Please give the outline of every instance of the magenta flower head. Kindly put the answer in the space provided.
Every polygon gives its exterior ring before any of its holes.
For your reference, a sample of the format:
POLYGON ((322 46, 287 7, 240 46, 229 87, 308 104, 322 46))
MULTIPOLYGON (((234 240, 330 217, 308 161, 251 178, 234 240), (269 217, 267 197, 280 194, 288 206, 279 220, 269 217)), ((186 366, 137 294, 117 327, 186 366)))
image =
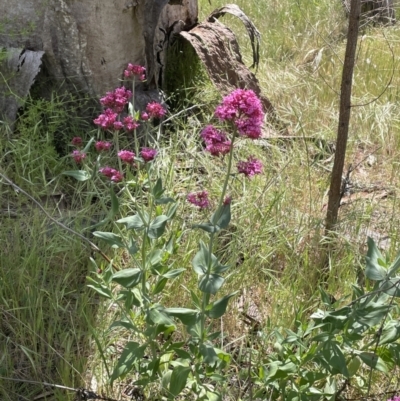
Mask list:
POLYGON ((86 153, 83 152, 79 150, 75 150, 72 152, 72 156, 77 164, 80 164, 86 157, 86 153))
POLYGON ((77 147, 81 147, 83 142, 81 137, 75 137, 71 140, 71 144, 77 147))
POLYGON ((143 147, 140 153, 141 156, 145 162, 149 162, 153 160, 157 154, 158 153, 156 149, 148 148, 145 147, 144 149, 143 147))
POLYGON ((146 112, 142 112, 141 114, 141 118, 144 122, 145 121, 149 120, 150 117, 148 113, 146 112))
POLYGON ((106 166, 104 167, 99 169, 99 172, 110 179, 111 181, 115 182, 119 182, 123 180, 123 174, 119 171, 115 169, 108 166, 106 166))
POLYGON ((132 92, 124 87, 117 88, 112 92, 107 92, 105 97, 101 98, 100 101, 103 106, 112 110, 117 113, 121 113, 131 97, 132 97, 132 92))
POLYGON ((135 120, 134 120, 132 116, 128 116, 124 118, 123 121, 125 128, 128 131, 132 131, 138 128, 141 125, 135 120))
POLYGON ((128 78, 133 77, 138 79, 142 81, 145 80, 145 71, 146 71, 145 67, 138 65, 134 65, 130 63, 129 63, 126 70, 124 70, 124 76, 128 78))
POLYGON ((187 197, 188 202, 202 209, 206 208, 210 206, 210 202, 208 198, 208 192, 206 191, 200 191, 202 192, 192 193, 188 194, 187 197))
POLYGON ((107 151, 109 151, 112 146, 113 145, 109 142, 102 141, 98 141, 95 143, 95 147, 98 152, 107 151))
POLYGON ((104 114, 100 114, 98 118, 94 120, 94 123, 103 129, 114 129, 114 124, 116 121, 118 114, 114 112, 114 111, 110 109, 106 109, 103 113, 104 114))
POLYGON ((227 140, 226 134, 218 129, 211 125, 207 125, 203 130, 200 135, 206 144, 206 151, 208 151, 214 156, 224 155, 230 152, 231 145, 231 141, 227 140))
POLYGON ((400 396, 395 396, 391 399, 387 400, 388 401, 400 401, 400 396))
POLYGON ((222 121, 233 121, 241 135, 246 136, 252 139, 258 139, 261 135, 261 128, 263 121, 264 115, 261 102, 253 90, 237 89, 223 99, 223 101, 216 109, 215 116, 222 121))
POLYGON ((118 153, 118 157, 124 162, 130 164, 132 164, 134 161, 135 154, 132 152, 128 150, 123 150, 119 152, 118 153))
POLYGON ((257 174, 261 174, 263 166, 260 160, 258 160, 253 157, 249 157, 247 161, 242 161, 238 162, 237 166, 238 172, 243 174, 247 177, 251 177, 257 174))
MULTIPOLYGON (((162 105, 160 103, 156 102, 152 102, 146 105, 146 111, 150 118, 154 118, 159 119, 163 117, 166 113, 166 111, 162 105)), ((142 118, 143 120, 143 116, 142 114, 142 118)))

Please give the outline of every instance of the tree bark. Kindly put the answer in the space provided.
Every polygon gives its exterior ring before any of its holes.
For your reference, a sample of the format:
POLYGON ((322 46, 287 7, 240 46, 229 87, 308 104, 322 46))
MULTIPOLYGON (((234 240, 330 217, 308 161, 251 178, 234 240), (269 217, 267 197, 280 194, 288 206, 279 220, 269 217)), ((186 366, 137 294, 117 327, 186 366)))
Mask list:
POLYGON ((325 229, 328 236, 337 223, 342 189, 342 178, 348 138, 349 125, 351 110, 351 98, 353 75, 359 26, 361 4, 361 0, 351 0, 351 5, 349 19, 349 25, 347 37, 347 42, 342 76, 339 118, 335 156, 331 179, 325 229))
MULTIPOLYGON (((166 46, 168 39, 168 33, 176 21, 180 21, 180 29, 188 29, 197 22, 198 10, 197 0, 117 0, 111 1, 89 0, 80 1, 76 0, 0 0, 0 49, 5 49, 6 55, 0 53, 0 97, 4 91, 14 92, 14 88, 9 88, 9 84, 12 80, 19 81, 21 67, 28 68, 25 52, 43 52, 41 74, 37 79, 44 79, 49 86, 49 91, 56 87, 75 92, 81 92, 92 97, 98 97, 120 85, 120 80, 127 63, 145 65, 148 73, 147 82, 137 90, 156 90, 163 77, 166 46), (20 58, 10 64, 9 52, 14 58, 19 51, 20 58)), ((21 94, 29 92, 29 87, 21 89, 21 94)), ((35 67, 37 70, 37 56, 28 59, 36 59, 35 67)), ((4 114, 4 110, 0 110, 0 114, 4 114)), ((9 99, 3 103, 9 104, 9 99)))

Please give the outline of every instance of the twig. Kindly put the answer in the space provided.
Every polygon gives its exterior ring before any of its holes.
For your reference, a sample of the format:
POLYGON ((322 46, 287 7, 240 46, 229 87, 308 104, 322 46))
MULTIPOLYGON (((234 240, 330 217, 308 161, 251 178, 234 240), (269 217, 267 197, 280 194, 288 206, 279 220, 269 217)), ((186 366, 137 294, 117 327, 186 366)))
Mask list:
MULTIPOLYGON (((54 223, 62 228, 67 231, 78 237, 85 242, 90 245, 93 251, 98 253, 109 263, 111 263, 111 259, 105 254, 91 241, 83 235, 79 233, 67 226, 62 223, 50 215, 39 202, 28 193, 3 174, 0 171, 0 177, 4 180, 15 189, 23 194, 39 207, 40 209, 46 216, 49 219, 54 223)), ((114 269, 119 270, 119 267, 113 264, 114 269)))

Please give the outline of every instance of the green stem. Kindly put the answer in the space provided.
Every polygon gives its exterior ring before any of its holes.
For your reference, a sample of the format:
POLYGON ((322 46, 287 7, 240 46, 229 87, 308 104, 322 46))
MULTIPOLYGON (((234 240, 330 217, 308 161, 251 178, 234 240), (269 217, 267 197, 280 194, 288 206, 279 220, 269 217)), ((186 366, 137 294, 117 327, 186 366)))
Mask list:
POLYGON ((115 147, 116 147, 117 157, 119 169, 119 170, 122 174, 122 163, 120 157, 118 157, 118 154, 120 150, 119 144, 119 140, 118 131, 116 130, 114 130, 114 134, 113 132, 115 147))
MULTIPOLYGON (((221 196, 218 204, 217 211, 219 211, 223 203, 227 188, 229 180, 232 167, 233 155, 234 142, 236 138, 237 134, 237 130, 235 128, 233 135, 229 155, 227 171, 222 190, 221 196)), ((209 301, 209 294, 203 292, 202 299, 200 323, 201 331, 200 345, 202 344, 204 339, 205 317, 205 310, 209 301)), ((209 242, 208 251, 209 257, 206 275, 211 273, 211 257, 213 248, 214 238, 214 232, 209 235, 209 242)))

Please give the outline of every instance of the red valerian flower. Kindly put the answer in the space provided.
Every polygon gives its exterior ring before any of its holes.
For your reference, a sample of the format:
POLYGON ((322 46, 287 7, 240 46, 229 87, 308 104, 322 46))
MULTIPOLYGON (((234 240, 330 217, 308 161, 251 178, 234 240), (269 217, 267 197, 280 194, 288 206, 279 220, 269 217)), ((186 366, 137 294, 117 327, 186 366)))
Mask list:
POLYGON ((260 100, 252 90, 236 89, 222 100, 224 101, 216 108, 215 115, 218 118, 222 121, 233 121, 241 135, 246 136, 252 139, 258 139, 261 135, 261 127, 263 122, 264 114, 260 100))
POLYGON ((207 125, 200 134, 206 144, 206 151, 208 151, 214 156, 224 155, 230 152, 231 145, 231 141, 227 140, 226 134, 220 130, 216 129, 213 125, 207 125))
POLYGON ((112 110, 117 113, 121 113, 131 97, 132 97, 132 92, 124 87, 123 86, 118 88, 111 92, 107 92, 105 97, 101 98, 100 101, 103 106, 112 110))
POLYGON ((115 182, 119 182, 123 180, 123 174, 119 171, 115 169, 108 166, 106 166, 104 167, 99 169, 99 172, 110 179, 111 181, 115 182))
POLYGON ((226 196, 223 202, 223 205, 230 205, 232 200, 232 198, 230 196, 226 196))
POLYGON ((188 194, 187 197, 188 202, 202 209, 206 208, 210 206, 210 202, 208 198, 208 192, 206 191, 200 191, 202 192, 192 193, 188 194))
MULTIPOLYGON (((162 105, 160 103, 156 102, 152 102, 146 105, 146 111, 150 118, 155 118, 159 119, 163 117, 166 113, 166 111, 162 105)), ((143 116, 142 114, 142 118, 143 120, 143 116)))
POLYGON ((146 71, 145 67, 138 65, 134 65, 130 63, 129 63, 126 70, 124 70, 124 76, 128 78, 130 77, 134 77, 137 78, 142 81, 145 80, 145 71, 146 71))
POLYGON ((75 150, 72 152, 72 156, 77 164, 80 164, 86 157, 86 153, 83 152, 79 150, 75 150))
POLYGON ((114 111, 110 109, 106 109, 103 113, 104 114, 100 114, 97 119, 94 120, 94 123, 100 127, 104 129, 112 129, 114 128, 114 124, 116 121, 118 114, 114 112, 114 111))
POLYGON ((118 156, 121 160, 125 162, 125 163, 132 164, 134 161, 135 154, 131 151, 127 150, 123 150, 119 152, 118 151, 118 156))
POLYGON ((261 174, 263 166, 261 161, 251 156, 252 157, 249 157, 247 161, 242 161, 238 162, 237 166, 238 172, 243 174, 247 177, 251 177, 257 174, 261 174))
POLYGON ((95 147, 98 152, 105 151, 109 151, 112 146, 113 145, 109 142, 102 141, 98 141, 95 143, 95 147))
POLYGON ((145 147, 144 149, 143 147, 140 153, 141 156, 145 162, 149 162, 153 160, 157 154, 158 153, 156 149, 148 148, 145 147))
POLYGON ((124 118, 123 121, 125 128, 128 131, 132 131, 138 128, 141 125, 135 120, 134 120, 132 116, 128 116, 124 118))
POLYGON ((77 147, 81 147, 83 142, 81 137, 74 137, 71 142, 72 144, 73 145, 77 147))
POLYGON ((149 120, 150 117, 148 113, 146 112, 142 112, 141 114, 141 118, 144 122, 145 121, 149 120))

